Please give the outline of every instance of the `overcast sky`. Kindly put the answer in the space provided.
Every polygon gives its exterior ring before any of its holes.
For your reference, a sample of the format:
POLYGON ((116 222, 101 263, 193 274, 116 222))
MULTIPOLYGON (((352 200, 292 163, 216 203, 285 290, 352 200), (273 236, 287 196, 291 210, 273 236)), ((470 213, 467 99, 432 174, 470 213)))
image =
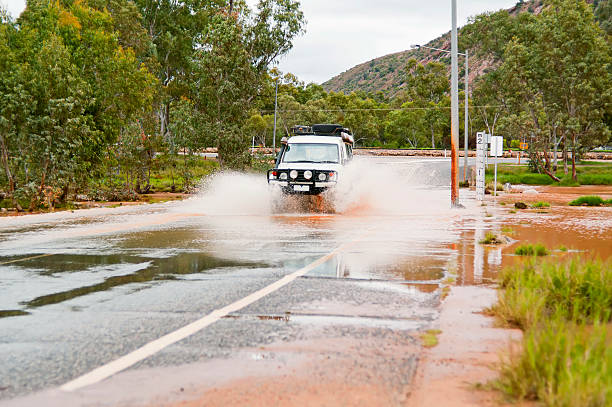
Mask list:
MULTIPOLYGON (((305 82, 321 83, 342 72, 356 65, 387 54, 408 49, 411 44, 424 44, 450 30, 451 20, 451 0, 302 0, 302 9, 307 20, 306 34, 294 41, 294 49, 279 62, 279 68, 285 72, 292 72, 305 82)), ((458 0, 458 21, 460 26, 465 24, 469 17, 487 11, 493 11, 513 6, 517 0, 458 0)), ((15 17, 25 8, 25 0, 0 0, 1 4, 15 17)), ((257 4, 257 0, 246 0, 251 5, 257 4)))

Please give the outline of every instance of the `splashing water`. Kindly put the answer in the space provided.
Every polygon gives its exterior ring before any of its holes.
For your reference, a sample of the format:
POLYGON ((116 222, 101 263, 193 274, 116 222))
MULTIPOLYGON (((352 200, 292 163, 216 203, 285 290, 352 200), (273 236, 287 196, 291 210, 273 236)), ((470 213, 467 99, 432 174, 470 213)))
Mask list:
POLYGON ((444 198, 449 191, 445 188, 441 188, 439 182, 433 177, 439 177, 439 170, 432 166, 419 161, 408 162, 386 161, 357 158, 345 169, 333 194, 334 205, 338 213, 353 213, 379 215, 393 215, 423 213, 437 213, 448 209, 448 200, 444 198))
POLYGON ((320 197, 312 196, 284 196, 278 189, 269 187, 264 175, 225 172, 214 175, 204 184, 200 193, 182 204, 180 210, 219 216, 267 215, 285 213, 335 212, 341 214, 377 215, 426 214, 445 212, 449 210, 447 181, 448 177, 440 168, 444 166, 434 161, 416 160, 399 161, 395 160, 356 157, 354 161, 345 167, 335 188, 324 193, 320 197))

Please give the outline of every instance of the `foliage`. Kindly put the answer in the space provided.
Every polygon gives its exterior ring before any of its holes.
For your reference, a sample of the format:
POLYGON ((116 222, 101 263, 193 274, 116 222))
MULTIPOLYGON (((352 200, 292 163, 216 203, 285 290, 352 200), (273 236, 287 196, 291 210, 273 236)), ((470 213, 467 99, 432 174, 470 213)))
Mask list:
POLYGON ((539 201, 532 204, 531 207, 537 209, 548 208, 551 206, 550 203, 542 201, 539 201))
POLYGON ((0 97, 3 101, 0 108, 0 147, 8 195, 13 199, 24 198, 30 202, 30 209, 34 209, 44 200, 50 207, 57 197, 65 199, 70 184, 81 185, 87 178, 87 173, 100 163, 106 147, 116 141, 121 128, 151 105, 155 81, 145 67, 141 66, 132 51, 121 47, 113 30, 112 20, 109 13, 85 2, 67 3, 32 0, 16 23, 6 22, 2 23, 3 73, 0 85, 0 97))
POLYGON ((503 243, 498 237, 497 235, 491 232, 487 232, 484 239, 482 239, 478 242, 481 244, 499 244, 503 243))
MULTIPOLYGON (((582 162, 576 164, 577 181, 572 180, 571 175, 565 176, 562 167, 553 173, 562 180, 557 184, 547 174, 535 174, 530 172, 526 166, 519 166, 511 164, 503 164, 498 166, 498 181, 501 183, 534 185, 555 185, 566 186, 591 185, 612 185, 612 165, 605 163, 601 165, 592 165, 588 162, 582 162)), ((493 174, 489 170, 486 175, 487 182, 493 181, 493 174)))
POLYGON ((535 326, 542 318, 555 316, 579 322, 591 322, 595 321, 608 322, 612 316, 612 273, 610 273, 610 264, 597 261, 581 261, 574 259, 568 262, 558 264, 550 263, 538 264, 532 261, 520 266, 504 270, 500 277, 500 284, 504 289, 495 308, 496 313, 509 324, 516 325, 524 329, 535 326))
MULTIPOLYGON (((557 183, 561 179, 555 174, 556 162, 551 162, 548 152, 561 145, 564 152, 571 150, 573 158, 582 151, 606 142, 610 138, 609 120, 612 96, 612 77, 609 69, 611 54, 605 35, 596 23, 591 6, 582 0, 546 0, 538 16, 523 12, 513 16, 506 11, 478 16, 464 31, 466 35, 465 43, 476 48, 476 53, 482 57, 492 59, 500 67, 487 73, 476 82, 474 94, 478 95, 482 89, 504 108, 498 126, 507 137, 518 140, 528 141, 530 145, 530 161, 533 165, 533 171, 546 174, 557 183)), ((577 181, 574 162, 572 168, 572 179, 577 181)))
POLYGON ((430 329, 420 335, 421 341, 422 341, 422 345, 427 348, 431 348, 437 346, 439 342, 438 339, 438 334, 439 336, 442 332, 443 331, 437 329, 430 329))
POLYGON ((522 353, 514 352, 505 360, 500 369, 500 379, 496 382, 496 387, 517 399, 538 400, 549 406, 605 406, 612 396, 612 349, 609 345, 611 338, 605 325, 588 326, 558 319, 548 322, 542 329, 533 329, 525 333, 522 345, 522 353))
POLYGON ((515 249, 515 254, 521 256, 544 256, 548 255, 548 251, 544 245, 538 243, 534 245, 530 244, 526 244, 520 245, 515 249))
POLYGON ((500 283, 504 290, 500 294, 498 304, 491 310, 505 322, 518 326, 525 330, 520 353, 512 352, 500 367, 501 376, 495 385, 507 394, 518 399, 540 400, 547 405, 570 406, 602 406, 612 397, 612 351, 609 345, 611 339, 608 324, 612 316, 612 282, 611 263, 598 261, 582 261, 574 259, 561 264, 537 263, 529 262, 522 266, 504 270, 500 277, 500 283))
POLYGON ((583 196, 578 198, 574 200, 569 203, 570 206, 599 206, 603 205, 605 201, 599 196, 589 195, 591 196, 583 196))

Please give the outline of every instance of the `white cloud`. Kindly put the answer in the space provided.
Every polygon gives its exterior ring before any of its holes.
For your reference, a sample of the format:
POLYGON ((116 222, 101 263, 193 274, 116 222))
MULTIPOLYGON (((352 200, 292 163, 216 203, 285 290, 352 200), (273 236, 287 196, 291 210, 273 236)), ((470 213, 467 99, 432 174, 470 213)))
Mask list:
MULTIPOLYGON (((406 50, 413 44, 424 44, 450 30, 451 20, 451 0, 431 0, 426 2, 415 0, 302 0, 302 9, 308 22, 305 35, 294 40, 294 47, 279 63, 279 69, 296 74, 303 81, 320 83, 360 63, 391 53, 406 50)), ((469 17, 483 12, 512 7, 517 0, 458 0, 458 25, 464 25, 469 17)), ((25 0, 0 0, 13 16, 18 16, 25 6, 25 0)), ((246 0, 251 7, 255 6, 259 0, 246 0)))

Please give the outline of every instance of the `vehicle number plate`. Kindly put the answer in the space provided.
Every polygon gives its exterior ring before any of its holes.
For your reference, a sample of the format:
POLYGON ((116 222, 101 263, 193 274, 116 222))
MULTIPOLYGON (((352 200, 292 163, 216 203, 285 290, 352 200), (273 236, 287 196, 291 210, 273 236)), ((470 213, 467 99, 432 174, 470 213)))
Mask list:
POLYGON ((294 185, 294 191, 299 192, 308 192, 310 188, 310 186, 308 185, 294 185))

